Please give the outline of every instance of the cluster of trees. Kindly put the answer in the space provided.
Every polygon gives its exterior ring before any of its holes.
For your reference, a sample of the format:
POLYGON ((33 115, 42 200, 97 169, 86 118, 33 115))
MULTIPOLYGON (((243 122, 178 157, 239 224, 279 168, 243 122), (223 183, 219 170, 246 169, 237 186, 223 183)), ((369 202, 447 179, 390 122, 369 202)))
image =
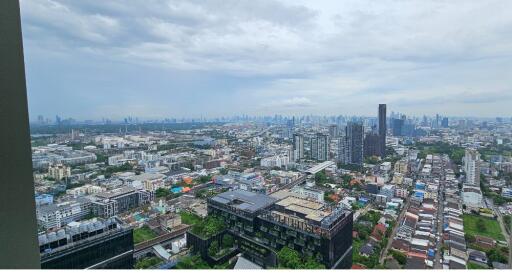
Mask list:
POLYGON ((202 237, 206 237, 207 238, 217 234, 226 228, 223 220, 217 217, 213 216, 209 216, 195 224, 192 229, 192 233, 193 233, 202 237))
POLYGON ((488 160, 491 155, 495 155, 512 156, 512 147, 509 145, 501 144, 499 145, 494 145, 492 146, 479 149, 479 153, 482 155, 483 159, 488 160))
POLYGON ((163 261, 160 258, 156 257, 146 257, 146 258, 139 259, 135 265, 135 269, 148 269, 153 267, 157 265, 163 261))
POLYGON ((390 250, 390 252, 393 258, 402 266, 406 264, 407 256, 403 253, 399 251, 394 250, 390 250))
POLYGON ((329 183, 332 184, 334 183, 334 180, 330 177, 328 177, 324 170, 321 171, 315 174, 315 182, 317 185, 322 186, 329 183))
POLYGON ((168 197, 171 193, 169 189, 165 188, 158 188, 155 192, 155 196, 158 198, 164 198, 168 197))
POLYGON ((314 257, 301 257, 298 251, 285 246, 277 253, 278 259, 278 264, 279 268, 284 269, 325 269, 325 266, 317 261, 314 257))
POLYGON ((370 164, 375 165, 380 163, 379 157, 375 156, 368 156, 370 157, 365 157, 365 160, 364 160, 366 164, 370 164))
POLYGON ((181 211, 180 214, 182 223, 189 225, 194 225, 202 221, 202 218, 199 216, 193 213, 185 211, 181 211))
POLYGON ((208 255, 212 257, 221 257, 227 253, 234 245, 234 239, 231 235, 227 234, 225 235, 224 235, 221 241, 215 241, 211 243, 208 249, 208 255))
POLYGON ((211 268, 204 260, 203 261, 199 255, 192 255, 194 256, 189 256, 185 257, 178 262, 176 266, 176 269, 211 269, 211 268))
POLYGON ((512 202, 512 199, 508 198, 506 198, 490 190, 487 179, 486 179, 485 175, 481 174, 480 177, 480 188, 484 196, 488 197, 493 199, 494 204, 499 206, 504 204, 508 202, 512 202))
POLYGON ((512 216, 510 215, 506 215, 504 217, 503 215, 503 219, 505 224, 506 229, 509 231, 510 234, 510 228, 512 224, 512 216))
MULTIPOLYGON (((466 232, 465 237, 466 241, 469 243, 469 247, 477 250, 485 252, 488 258, 488 265, 492 267, 492 262, 498 262, 507 264, 508 262, 508 253, 509 249, 507 247, 503 247, 497 246, 491 249, 486 249, 482 248, 475 244, 476 239, 474 235, 468 234, 466 232)), ((478 228, 483 228, 483 230, 487 229, 481 225, 478 220, 477 224, 478 228)))
POLYGON ((195 255, 191 256, 187 256, 180 260, 176 266, 175 268, 178 269, 233 269, 234 264, 229 264, 231 263, 227 262, 223 264, 213 266, 213 268, 205 261, 198 255, 195 255))
POLYGON ((453 145, 443 142, 437 142, 432 144, 418 143, 417 142, 416 147, 420 149, 420 153, 418 155, 419 158, 426 158, 426 154, 434 154, 436 153, 441 154, 445 154, 449 155, 453 162, 460 165, 465 154, 465 150, 457 145, 453 145))

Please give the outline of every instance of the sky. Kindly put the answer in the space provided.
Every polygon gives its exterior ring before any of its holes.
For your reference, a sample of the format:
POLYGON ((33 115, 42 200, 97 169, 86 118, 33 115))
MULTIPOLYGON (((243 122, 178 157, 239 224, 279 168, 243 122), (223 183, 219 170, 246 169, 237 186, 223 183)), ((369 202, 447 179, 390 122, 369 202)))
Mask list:
POLYGON ((79 119, 123 118, 212 117, 242 115, 363 115, 376 116, 379 102, 388 104, 388 110, 416 115, 480 116, 485 117, 512 116, 512 1, 463 0, 432 1, 300 0, 171 0, 108 0, 21 0, 21 10, 30 118, 40 115, 53 119, 57 115, 79 119))

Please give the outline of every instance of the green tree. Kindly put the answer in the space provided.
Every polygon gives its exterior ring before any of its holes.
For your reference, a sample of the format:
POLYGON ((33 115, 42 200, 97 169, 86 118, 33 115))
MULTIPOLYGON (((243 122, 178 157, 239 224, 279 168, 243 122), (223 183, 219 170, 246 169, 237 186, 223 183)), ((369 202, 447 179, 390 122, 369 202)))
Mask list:
POLYGON ((167 197, 170 193, 170 191, 168 189, 164 188, 158 188, 155 192, 156 197, 159 198, 163 198, 167 197))
POLYGON ((278 258, 279 268, 284 268, 295 269, 299 268, 301 264, 301 260, 298 252, 286 246, 285 245, 278 253, 278 258))
POLYGON ((225 248, 229 248, 233 247, 234 243, 234 239, 232 235, 227 234, 223 236, 222 241, 222 246, 225 248))
POLYGON ((407 257, 406 255, 398 251, 392 250, 391 249, 391 253, 394 259, 401 265, 405 265, 407 257))
POLYGON ((155 257, 146 258, 148 257, 138 260, 134 267, 136 268, 134 269, 146 269, 151 268, 158 264, 162 262, 161 258, 155 257))
POLYGON ((204 260, 203 261, 199 255, 195 255, 193 256, 189 256, 185 257, 178 262, 176 266, 177 269, 209 269, 211 268, 204 260))

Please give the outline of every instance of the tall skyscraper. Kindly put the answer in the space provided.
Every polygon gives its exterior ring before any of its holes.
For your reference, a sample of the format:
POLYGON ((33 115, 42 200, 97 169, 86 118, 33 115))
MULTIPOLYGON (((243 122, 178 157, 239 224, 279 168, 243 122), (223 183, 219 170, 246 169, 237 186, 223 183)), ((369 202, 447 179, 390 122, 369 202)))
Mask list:
POLYGON ((328 160, 328 136, 323 134, 319 133, 310 140, 311 159, 322 161, 324 161, 328 160))
POLYGON ((379 131, 379 154, 382 158, 385 157, 386 147, 386 135, 387 131, 386 116, 386 104, 379 104, 379 114, 378 112, 379 125, 378 129, 379 131))
POLYGON ((392 132, 393 136, 402 136, 402 130, 404 125, 405 119, 397 119, 395 118, 391 120, 392 126, 392 132))
POLYGON ((448 128, 449 126, 449 121, 447 117, 444 117, 442 120, 441 124, 443 128, 448 128))
POLYGON ((293 147, 294 157, 294 161, 299 161, 304 158, 304 136, 300 134, 294 134, 293 137, 293 147))
POLYGON ((465 151, 464 164, 464 170, 466 174, 466 179, 465 184, 474 186, 479 187, 480 185, 480 155, 478 151, 474 149, 466 149, 465 151))
POLYGON ((329 136, 332 138, 337 138, 339 135, 338 126, 334 124, 329 126, 329 136))
POLYGON ((345 153, 348 160, 346 163, 361 165, 363 164, 364 157, 363 152, 364 152, 363 148, 364 128, 362 123, 358 122, 348 122, 346 129, 346 141, 347 141, 345 149, 346 149, 345 153))
POLYGON ((366 134, 364 141, 364 155, 365 157, 370 156, 381 156, 381 151, 380 147, 381 147, 380 141, 381 143, 380 135, 372 131, 371 133, 366 134))

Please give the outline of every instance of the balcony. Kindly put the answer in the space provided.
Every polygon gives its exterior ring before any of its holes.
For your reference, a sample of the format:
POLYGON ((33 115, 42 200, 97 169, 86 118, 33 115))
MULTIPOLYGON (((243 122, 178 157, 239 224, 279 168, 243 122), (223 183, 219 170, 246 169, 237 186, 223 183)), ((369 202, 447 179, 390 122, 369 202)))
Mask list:
POLYGON ((295 237, 297 236, 297 232, 292 230, 289 230, 285 233, 290 236, 295 237))
POLYGON ((269 233, 277 237, 279 236, 279 232, 274 230, 270 230, 269 233))

